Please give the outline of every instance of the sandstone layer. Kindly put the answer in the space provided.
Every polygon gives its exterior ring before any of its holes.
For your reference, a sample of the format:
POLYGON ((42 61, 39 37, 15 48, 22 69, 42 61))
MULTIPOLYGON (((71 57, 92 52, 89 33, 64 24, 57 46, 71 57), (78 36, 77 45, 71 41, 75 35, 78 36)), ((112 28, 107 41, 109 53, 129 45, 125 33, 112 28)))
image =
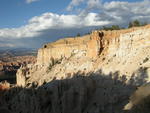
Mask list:
POLYGON ((17 77, 18 85, 26 86, 30 86, 33 82, 39 86, 52 80, 56 79, 61 80, 59 79, 71 78, 76 73, 80 72, 84 73, 95 72, 101 69, 104 74, 119 72, 119 76, 125 75, 127 80, 134 79, 137 75, 140 79, 144 77, 145 81, 149 81, 149 70, 150 65, 149 61, 150 57, 149 52, 150 54, 150 26, 148 25, 143 27, 135 28, 121 30, 105 31, 94 31, 89 35, 77 38, 69 38, 58 40, 58 41, 46 44, 40 49, 39 48, 37 59, 37 63, 33 65, 24 66, 18 70, 17 77), (142 70, 144 72, 139 73, 138 70, 142 70))

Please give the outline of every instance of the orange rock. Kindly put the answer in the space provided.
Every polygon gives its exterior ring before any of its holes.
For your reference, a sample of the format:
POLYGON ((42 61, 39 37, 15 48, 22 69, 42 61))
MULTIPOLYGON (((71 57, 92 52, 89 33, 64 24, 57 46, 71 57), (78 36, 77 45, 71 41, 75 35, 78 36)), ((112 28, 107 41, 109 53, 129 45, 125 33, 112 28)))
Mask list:
MULTIPOLYGON (((61 39, 55 42, 49 43, 44 45, 43 48, 39 49, 38 51, 37 64, 42 65, 49 64, 51 61, 51 59, 59 59, 63 57, 68 58, 75 52, 73 51, 86 51, 86 53, 87 57, 91 58, 95 58, 99 56, 104 49, 106 52, 109 45, 110 43, 112 47, 113 50, 113 47, 117 47, 119 44, 119 39, 120 35, 124 35, 123 34, 132 32, 136 30, 141 29, 141 27, 137 27, 133 28, 120 30, 106 31, 103 30, 99 31, 94 31, 90 34, 92 35, 88 35, 81 37, 73 38, 69 38, 61 39)), ((143 27, 144 28, 150 27, 150 25, 143 27)))

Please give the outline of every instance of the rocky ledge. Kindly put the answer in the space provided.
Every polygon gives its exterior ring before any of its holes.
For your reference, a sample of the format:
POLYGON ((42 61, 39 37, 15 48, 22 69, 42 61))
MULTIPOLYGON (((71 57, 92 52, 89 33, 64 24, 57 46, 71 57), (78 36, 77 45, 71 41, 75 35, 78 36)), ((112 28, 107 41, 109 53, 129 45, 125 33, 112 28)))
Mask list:
POLYGON ((134 78, 138 76, 140 80, 139 70, 142 70, 145 75, 145 81, 150 81, 149 77, 150 57, 149 52, 150 54, 150 25, 146 25, 148 26, 126 29, 121 30, 105 31, 94 31, 90 34, 82 37, 70 38, 61 39, 55 42, 45 44, 42 48, 38 50, 37 63, 33 65, 24 66, 19 69, 17 73, 17 84, 23 86, 31 86, 34 82, 38 86, 51 81, 55 79, 58 80, 67 78, 71 78, 76 73, 81 72, 86 74, 91 72, 95 72, 98 70, 102 70, 103 73, 106 74, 118 72, 120 76, 126 76, 127 82, 134 78))

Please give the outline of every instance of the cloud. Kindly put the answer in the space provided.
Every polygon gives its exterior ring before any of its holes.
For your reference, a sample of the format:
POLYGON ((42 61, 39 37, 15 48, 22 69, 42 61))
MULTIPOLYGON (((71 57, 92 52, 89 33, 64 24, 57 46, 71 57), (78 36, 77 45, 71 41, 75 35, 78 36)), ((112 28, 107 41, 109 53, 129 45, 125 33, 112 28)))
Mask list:
POLYGON ((83 18, 82 15, 60 15, 52 13, 45 13, 40 16, 33 17, 33 18, 29 20, 28 24, 19 28, 14 28, 10 29, 6 28, 4 29, 0 29, 0 37, 1 39, 6 38, 10 38, 14 39, 18 38, 36 37, 40 35, 42 35, 43 31, 49 29, 61 29, 78 28, 94 26, 98 26, 107 24, 110 22, 103 20, 99 20, 98 14, 94 13, 90 13, 83 18))
POLYGON ((88 8, 97 8, 101 7, 101 0, 88 0, 87 3, 88 8))
MULTIPOLYGON (((39 43, 35 40, 41 41, 39 42, 44 42, 57 39, 61 37, 64 37, 70 35, 74 35, 79 32, 80 34, 80 31, 84 33, 88 32, 89 28, 91 29, 97 27, 97 28, 102 26, 109 25, 113 25, 113 24, 125 26, 131 21, 137 19, 143 22, 150 22, 150 0, 146 0, 137 2, 114 1, 110 2, 103 2, 99 0, 72 0, 68 6, 67 8, 73 10, 77 7, 77 8, 80 7, 81 9, 79 13, 77 14, 59 14, 48 12, 43 14, 39 16, 36 16, 28 20, 28 24, 20 27, 18 28, 6 28, 0 29, 0 41, 7 40, 27 40, 32 39, 33 44, 34 42, 39 43), (86 4, 86 6, 81 8, 80 4, 86 4), (43 38, 45 37, 51 37, 49 38, 43 38)), ((8 43, 10 44, 13 42, 15 45, 14 41, 11 41, 8 43)), ((21 43, 21 41, 18 42, 21 43)))
POLYGON ((67 10, 70 11, 72 10, 74 6, 77 6, 85 1, 86 0, 72 0, 69 5, 68 4, 67 10))
POLYGON ((122 24, 128 24, 128 22, 133 20, 137 19, 141 21, 145 21, 149 22, 150 16, 149 17, 150 13, 150 9, 149 4, 150 6, 150 1, 148 0, 143 0, 145 1, 135 2, 124 2, 116 1, 108 2, 104 3, 102 8, 101 8, 103 11, 106 16, 107 14, 107 18, 108 18, 112 19, 112 23, 121 25, 122 24))
POLYGON ((72 0, 68 6, 67 9, 68 9, 68 7, 72 10, 75 9, 75 10, 79 8, 81 4, 86 4, 86 6, 82 9, 80 9, 80 14, 84 15, 86 16, 89 12, 93 12, 93 11, 97 13, 99 17, 96 18, 99 18, 101 20, 105 20, 112 24, 125 25, 125 24, 127 25, 129 21, 135 20, 136 19, 140 19, 138 20, 145 22, 143 21, 149 22, 150 16, 150 0, 144 0, 136 2, 119 1, 103 2, 100 0, 83 0, 82 2, 78 2, 81 0, 72 0), (73 4, 74 2, 72 1, 78 1, 77 3, 79 4, 75 5, 77 4, 73 4))
POLYGON ((40 1, 38 0, 26 0, 26 4, 27 2, 28 4, 33 2, 40 1))
POLYGON ((0 43, 0 47, 14 47, 16 46, 11 43, 0 43))
POLYGON ((73 7, 80 6, 81 4, 85 4, 89 7, 87 8, 94 8, 96 6, 97 7, 101 4, 101 0, 72 0, 68 6, 67 9, 69 11, 71 11, 75 8, 73 7))

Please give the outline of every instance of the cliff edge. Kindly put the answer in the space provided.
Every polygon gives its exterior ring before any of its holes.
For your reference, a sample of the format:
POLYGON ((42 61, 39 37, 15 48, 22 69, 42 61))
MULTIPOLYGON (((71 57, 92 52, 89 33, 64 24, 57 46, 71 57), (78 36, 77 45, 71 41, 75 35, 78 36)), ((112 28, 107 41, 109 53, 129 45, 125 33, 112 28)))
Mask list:
MULTIPOLYGON (((145 81, 150 81, 149 77, 150 57, 149 52, 150 54, 150 25, 146 25, 148 26, 127 29, 119 30, 108 31, 100 30, 94 31, 90 34, 82 37, 70 38, 61 39, 55 42, 50 43, 46 44, 38 50, 37 63, 33 65, 24 66, 19 69, 17 73, 17 84, 28 87, 33 86, 31 85, 39 86, 45 83, 49 82, 53 80, 59 80, 67 78, 71 78, 76 73, 83 73, 86 75, 91 72, 96 72, 101 69, 104 74, 108 74, 118 72, 120 77, 125 76, 126 80, 126 83, 131 82, 131 80, 138 76, 139 78, 143 76, 145 77, 145 81), (137 72, 142 69, 143 73, 141 75, 137 72)), ((138 82, 137 85, 141 85, 138 82)))

